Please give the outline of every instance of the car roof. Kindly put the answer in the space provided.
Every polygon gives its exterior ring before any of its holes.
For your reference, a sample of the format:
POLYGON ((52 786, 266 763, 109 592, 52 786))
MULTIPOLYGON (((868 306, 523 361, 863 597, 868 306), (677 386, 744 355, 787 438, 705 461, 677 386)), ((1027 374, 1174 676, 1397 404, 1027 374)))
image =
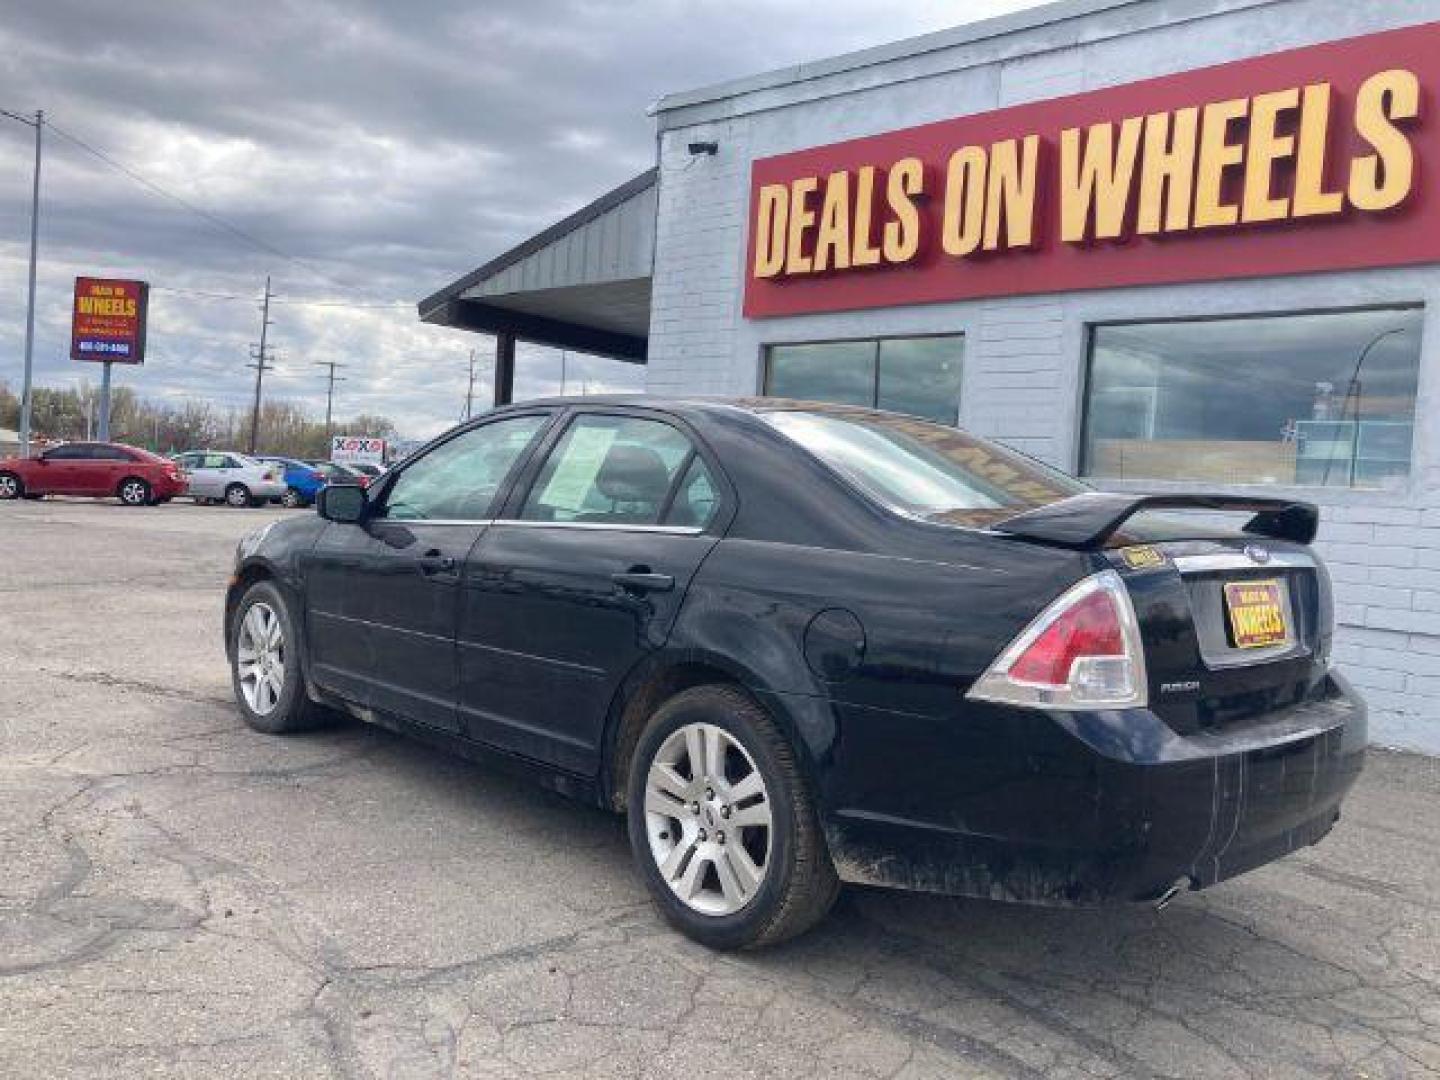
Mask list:
POLYGON ((776 397, 703 395, 663 395, 635 393, 580 396, 553 396, 512 403, 489 411, 483 416, 491 416, 538 407, 557 408, 584 406, 620 406, 657 409, 678 414, 734 413, 739 412, 753 414, 768 412, 797 410, 851 416, 868 414, 896 416, 902 415, 864 407, 776 397))

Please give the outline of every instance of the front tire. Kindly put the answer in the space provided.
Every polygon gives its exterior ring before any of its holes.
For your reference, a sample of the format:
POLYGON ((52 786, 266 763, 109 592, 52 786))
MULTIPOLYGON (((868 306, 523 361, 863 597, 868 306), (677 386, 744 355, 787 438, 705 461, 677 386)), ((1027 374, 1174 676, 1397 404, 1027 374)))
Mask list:
POLYGON ((254 500, 248 488, 244 484, 235 483, 226 488, 224 498, 227 505, 237 508, 244 508, 254 505, 254 500))
POLYGON ((714 949, 759 948, 802 934, 825 916, 838 893, 839 882, 825 845, 812 795, 789 741, 771 718, 743 691, 729 686, 702 686, 683 692, 659 707, 640 737, 630 771, 627 794, 628 829, 633 855, 653 900, 669 923, 690 937, 714 949))
POLYGON ((284 596, 272 582, 262 581, 252 584, 236 605, 226 635, 235 696, 246 725, 265 734, 282 734, 308 729, 322 722, 322 710, 307 696, 300 661, 301 648, 298 625, 284 596))
POLYGON ((280 500, 282 507, 289 509, 295 509, 304 507, 307 503, 304 497, 295 487, 287 487, 280 500))
POLYGON ((23 482, 16 474, 9 472, 0 472, 0 500, 12 500, 25 497, 26 493, 23 482))
POLYGON ((122 481, 117 488, 117 496, 125 506, 142 506, 149 505, 152 500, 152 493, 150 485, 141 478, 131 477, 122 481))

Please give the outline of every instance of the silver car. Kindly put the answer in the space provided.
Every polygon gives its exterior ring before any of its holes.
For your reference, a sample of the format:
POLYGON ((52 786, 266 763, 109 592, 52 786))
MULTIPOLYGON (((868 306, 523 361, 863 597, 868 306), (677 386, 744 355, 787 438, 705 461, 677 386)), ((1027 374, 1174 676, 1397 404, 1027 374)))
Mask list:
POLYGON ((261 506, 281 497, 285 489, 283 470, 278 466, 257 461, 239 453, 206 451, 180 454, 176 460, 187 481, 187 494, 201 504, 220 501, 234 507, 261 506))

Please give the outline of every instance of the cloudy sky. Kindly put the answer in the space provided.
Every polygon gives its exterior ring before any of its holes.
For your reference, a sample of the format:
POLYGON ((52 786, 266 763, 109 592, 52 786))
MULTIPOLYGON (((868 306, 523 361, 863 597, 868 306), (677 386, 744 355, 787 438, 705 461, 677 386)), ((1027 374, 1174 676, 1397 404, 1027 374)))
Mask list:
MULTIPOLYGON (((43 180, 36 370, 39 385, 67 385, 99 373, 68 361, 70 292, 75 274, 144 278, 152 283, 148 361, 143 371, 120 370, 116 380, 154 398, 204 397, 224 407, 244 405, 251 387, 247 350, 258 334, 258 298, 267 272, 278 296, 271 334, 279 365, 267 392, 323 411, 324 361, 345 363, 336 412, 384 412, 413 437, 427 436, 454 422, 462 405, 470 347, 490 357, 490 339, 419 324, 414 302, 652 164, 655 139, 645 108, 661 95, 1027 7, 1035 0, 827 0, 475 0, 469 2, 125 0, 0 0, 0 108, 26 113, 42 107, 58 130, 47 133, 43 180), (70 136, 251 238, 206 220, 116 170, 62 136, 70 136)), ((19 390, 22 363, 32 132, 0 118, 0 380, 19 390)), ((570 355, 568 389, 639 388, 642 373, 631 366, 570 355)), ((559 354, 522 350, 516 396, 555 392, 560 386, 559 354)), ((481 364, 479 394, 489 395, 489 364, 481 364)))

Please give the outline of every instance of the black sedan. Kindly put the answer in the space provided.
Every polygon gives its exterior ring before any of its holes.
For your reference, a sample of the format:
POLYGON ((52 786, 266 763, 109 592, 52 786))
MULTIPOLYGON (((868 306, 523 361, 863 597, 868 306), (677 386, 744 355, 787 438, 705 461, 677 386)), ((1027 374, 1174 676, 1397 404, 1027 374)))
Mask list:
POLYGON ((509 406, 449 432, 366 489, 336 483, 322 491, 316 516, 270 524, 241 543, 226 605, 226 640, 237 698, 247 723, 264 732, 295 731, 332 709, 520 766, 557 789, 626 814, 638 869, 663 913, 684 932, 716 948, 759 946, 799 933, 824 916, 842 880, 1050 905, 1159 900, 1231 877, 1324 837, 1363 764, 1366 710, 1331 666, 1332 616, 1328 575, 1308 547, 1317 527, 1314 507, 1284 500, 1099 493, 1010 450, 949 428, 883 412, 779 400, 590 399, 509 406))

